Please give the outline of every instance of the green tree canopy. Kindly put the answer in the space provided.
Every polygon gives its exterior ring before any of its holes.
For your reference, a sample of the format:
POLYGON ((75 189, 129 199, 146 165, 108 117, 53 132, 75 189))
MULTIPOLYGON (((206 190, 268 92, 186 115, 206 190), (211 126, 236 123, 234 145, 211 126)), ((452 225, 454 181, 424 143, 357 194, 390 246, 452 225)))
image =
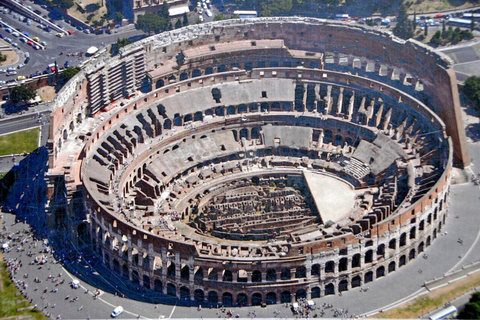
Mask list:
POLYGON ((168 18, 155 13, 145 13, 147 14, 137 16, 137 22, 135 26, 136 28, 141 30, 149 34, 154 33, 158 33, 165 30, 168 22, 168 18))
POLYGON ((260 1, 261 11, 261 15, 264 16, 273 16, 285 14, 289 13, 292 10, 293 6, 293 0, 262 0, 260 1))
POLYGON ((10 98, 13 103, 18 103, 22 101, 26 102, 34 98, 35 98, 36 94, 37 94, 34 88, 28 87, 24 85, 19 85, 21 86, 17 86, 12 89, 10 94, 10 98))
MULTIPOLYGON (((473 104, 476 109, 480 109, 480 77, 474 76, 467 78, 463 87, 463 92, 466 96, 473 104)), ((480 300, 480 296, 475 294, 472 298, 480 300)), ((480 301, 475 300, 472 302, 479 303, 480 305, 480 301)))
POLYGON ((67 82, 80 71, 80 68, 78 67, 70 67, 66 69, 62 72, 62 75, 63 81, 67 82))
POLYGON ((74 1, 72 0, 54 0, 53 3, 61 8, 65 9, 69 9, 70 8, 74 5, 74 1))
POLYGON ((403 4, 400 8, 399 13, 397 17, 397 23, 393 30, 394 35, 405 40, 410 38, 413 37, 414 33, 413 22, 408 19, 407 9, 403 4))

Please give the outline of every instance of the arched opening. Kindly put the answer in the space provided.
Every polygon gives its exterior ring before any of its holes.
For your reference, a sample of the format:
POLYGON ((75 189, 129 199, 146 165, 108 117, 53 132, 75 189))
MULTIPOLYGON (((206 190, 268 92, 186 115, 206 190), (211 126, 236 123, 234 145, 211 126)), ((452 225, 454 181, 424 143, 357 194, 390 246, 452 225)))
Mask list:
POLYGON ((431 245, 431 236, 428 236, 426 240, 426 245, 427 247, 431 245))
POLYGON ((262 275, 260 271, 256 270, 255 269, 252 273, 252 282, 261 282, 262 280, 262 275))
POLYGON ((185 300, 190 300, 190 289, 184 286, 183 285, 180 289, 180 299, 185 300))
POLYGON ((184 73, 181 73, 180 77, 180 81, 182 81, 188 79, 188 74, 186 72, 182 72, 184 73))
POLYGON ((343 146, 343 137, 341 135, 337 135, 336 134, 335 139, 334 145, 337 146, 343 146))
POLYGON ((320 265, 318 264, 314 264, 313 266, 312 264, 311 271, 311 275, 314 276, 319 276, 320 274, 320 265))
POLYGON ((115 272, 120 274, 120 265, 118 261, 119 260, 114 259, 113 262, 113 269, 115 272))
POLYGON ((150 277, 147 275, 143 275, 143 287, 147 288, 145 289, 150 289, 150 277))
POLYGON ((376 273, 376 278, 379 278, 384 276, 385 274, 385 268, 382 266, 381 266, 377 268, 376 273))
POLYGON ((236 110, 235 106, 231 105, 232 106, 228 106, 227 109, 227 115, 234 115, 236 114, 236 110))
POLYGON ((208 272, 208 280, 212 280, 217 281, 218 279, 218 271, 216 269, 210 268, 208 272))
POLYGON ((249 130, 246 128, 244 128, 240 130, 240 139, 244 138, 248 140, 248 138, 249 130))
POLYGON ((225 282, 232 282, 233 280, 233 275, 231 271, 229 270, 224 270, 222 276, 222 281, 225 282))
POLYGON ((400 237, 400 247, 402 247, 406 245, 406 233, 402 233, 400 237))
POLYGON ((346 258, 341 258, 339 262, 339 272, 346 271, 348 268, 348 259, 346 258))
POLYGON ((364 283, 368 283, 373 281, 373 273, 374 272, 370 271, 366 273, 365 274, 364 279, 364 283))
POLYGON ((351 281, 352 288, 358 287, 361 286, 361 278, 358 274, 357 276, 353 277, 351 281))
POLYGON ((269 292, 268 294, 267 292, 266 299, 266 304, 269 305, 276 304, 277 296, 275 292, 269 292))
POLYGON ((176 271, 175 263, 171 261, 168 261, 167 270, 167 276, 170 277, 175 277, 176 271))
POLYGON ((306 298, 306 290, 304 289, 300 289, 298 290, 297 290, 295 294, 296 300, 306 298))
POLYGON ((407 256, 403 255, 401 257, 400 255, 399 262, 399 267, 401 267, 405 265, 406 263, 406 257, 407 256))
POLYGON ((252 295, 252 304, 253 306, 257 306, 262 304, 262 294, 257 292, 252 295))
POLYGON ((416 254, 415 249, 411 249, 409 253, 409 260, 413 260, 415 258, 416 254))
POLYGON ((261 110, 262 112, 266 112, 270 110, 269 104, 266 102, 262 102, 261 105, 261 110))
POLYGON ((338 286, 339 292, 348 291, 348 281, 344 279, 339 282, 339 288, 338 286))
POLYGON ((281 280, 290 280, 291 278, 291 272, 289 268, 283 268, 281 272, 281 280))
POLYGON ((247 294, 243 293, 241 293, 237 295, 237 304, 240 306, 247 306, 248 304, 248 298, 247 294))
POLYGON ((132 282, 137 285, 141 284, 140 283, 140 280, 138 272, 135 270, 133 271, 132 272, 132 282))
POLYGON ((172 125, 172 121, 169 119, 165 119, 164 123, 163 124, 164 130, 171 129, 172 125))
POLYGON ((389 263, 388 267, 388 271, 389 273, 395 271, 396 269, 396 265, 394 261, 393 261, 389 263))
POLYGON ((240 104, 238 107, 238 111, 236 112, 241 113, 247 113, 248 111, 247 105, 245 104, 240 104))
POLYGON ((129 270, 127 265, 123 265, 122 270, 122 274, 125 278, 129 278, 129 270))
POLYGON ((176 288, 174 284, 170 283, 168 283, 167 286, 167 295, 176 297, 176 288))
POLYGON ((328 144, 329 143, 333 142, 333 135, 332 131, 327 129, 327 130, 324 131, 324 143, 328 144))
POLYGON ((154 289, 155 291, 163 293, 163 285, 161 280, 157 279, 155 279, 154 282, 154 289))
POLYGON ((276 281, 276 273, 275 269, 269 269, 267 270, 266 279, 268 281, 276 281))
POLYGON ((222 301, 223 305, 227 307, 231 307, 233 304, 233 298, 231 293, 228 292, 224 292, 222 296, 222 301))
POLYGON ((361 261, 361 255, 359 254, 354 254, 352 258, 352 268, 356 268, 360 267, 361 261))
POLYGON ((330 283, 325 286, 325 295, 334 295, 335 293, 335 287, 333 283, 330 283))
POLYGON ((200 267, 198 267, 198 268, 194 274, 194 281, 197 282, 203 282, 203 269, 200 267))
POLYGON ((166 84, 164 84, 164 80, 162 79, 158 80, 156 83, 156 87, 157 89, 162 87, 166 84))
POLYGON ((281 303, 290 303, 291 301, 291 293, 288 291, 283 291, 281 294, 281 303))
POLYGON ((203 121, 203 113, 201 111, 197 111, 196 113, 195 111, 194 118, 193 120, 196 121, 203 121))
POLYGON ((295 277, 296 278, 305 278, 306 276, 306 268, 304 266, 300 266, 296 268, 295 277))
POLYGON ((382 259, 385 254, 385 246, 384 244, 380 244, 377 249, 377 257, 382 257, 382 259))
POLYGON ((205 69, 205 75, 208 75, 213 74, 214 70, 213 67, 208 67, 206 68, 205 69))
POLYGON ((410 239, 415 239, 416 235, 416 228, 414 227, 412 227, 410 231, 410 239))
POLYGON ((217 107, 215 110, 215 115, 218 116, 224 116, 224 107, 217 107))
POLYGON ((312 299, 316 298, 320 298, 321 294, 321 291, 319 287, 313 287, 311 290, 311 297, 312 299))
POLYGON ((217 69, 218 72, 225 72, 227 69, 225 65, 223 64, 222 64, 218 66, 217 69))
POLYGON ((202 73, 200 69, 194 69, 192 73, 192 77, 198 77, 202 75, 202 73))
POLYGON ((186 265, 182 267, 181 272, 181 279, 184 280, 188 281, 189 279, 189 273, 190 271, 188 266, 186 265))
POLYGON ((194 301, 198 303, 198 304, 202 304, 204 301, 205 300, 204 295, 204 291, 200 289, 196 289, 194 292, 194 301))
POLYGON ((424 243, 423 241, 419 244, 418 249, 418 253, 420 253, 424 252, 424 243))
POLYGON ((208 302, 213 305, 219 304, 218 303, 218 293, 214 291, 209 291, 208 294, 208 302))
POLYGON ((365 254, 364 261, 365 259, 365 263, 372 263, 373 259, 373 250, 368 250, 365 254))
POLYGON ((389 242, 389 249, 395 250, 396 248, 396 239, 394 238, 395 239, 391 239, 389 242))
POLYGON ((328 273, 332 273, 336 270, 333 269, 335 269, 335 265, 334 261, 328 261, 325 266, 325 272, 328 273))

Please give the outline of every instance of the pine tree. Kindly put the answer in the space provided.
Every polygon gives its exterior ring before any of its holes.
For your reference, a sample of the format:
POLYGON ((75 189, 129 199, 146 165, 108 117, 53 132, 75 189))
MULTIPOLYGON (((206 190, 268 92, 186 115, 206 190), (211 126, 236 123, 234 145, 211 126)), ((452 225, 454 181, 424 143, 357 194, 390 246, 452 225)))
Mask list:
POLYGON ((189 24, 187 13, 185 12, 183 16, 183 26, 188 26, 189 24))
POLYGON ((393 30, 394 35, 405 40, 411 38, 414 34, 413 23, 408 18, 407 10, 405 6, 403 5, 399 8, 399 13, 397 17, 397 23, 394 29, 393 30))

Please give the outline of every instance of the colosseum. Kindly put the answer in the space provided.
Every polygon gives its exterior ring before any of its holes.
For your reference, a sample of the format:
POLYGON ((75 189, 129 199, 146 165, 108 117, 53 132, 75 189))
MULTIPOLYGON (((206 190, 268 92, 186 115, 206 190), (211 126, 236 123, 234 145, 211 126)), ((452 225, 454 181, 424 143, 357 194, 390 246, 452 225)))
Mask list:
POLYGON ((413 40, 403 41, 387 33, 365 27, 311 18, 286 17, 223 21, 196 25, 149 37, 121 49, 117 57, 103 51, 90 59, 54 100, 50 134, 49 185, 50 204, 46 218, 52 233, 63 233, 78 246, 90 246, 109 269, 152 292, 208 305, 263 305, 290 302, 302 297, 311 299, 346 291, 400 270, 435 241, 447 216, 452 167, 469 165, 456 82, 449 58, 413 40), (66 202, 55 203, 59 189, 66 193, 66 202))

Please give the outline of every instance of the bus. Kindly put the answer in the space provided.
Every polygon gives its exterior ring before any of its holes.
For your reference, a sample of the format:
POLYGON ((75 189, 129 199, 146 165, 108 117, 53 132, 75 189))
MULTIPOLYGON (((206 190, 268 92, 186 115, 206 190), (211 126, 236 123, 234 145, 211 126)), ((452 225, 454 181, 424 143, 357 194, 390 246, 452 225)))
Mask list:
POLYGON ((471 26, 472 22, 472 20, 470 19, 452 18, 450 18, 447 23, 449 25, 468 28, 471 26))
POLYGON ((457 308, 454 306, 450 306, 446 308, 445 308, 434 314, 429 317, 429 320, 435 320, 450 319, 455 317, 457 313, 457 308))

